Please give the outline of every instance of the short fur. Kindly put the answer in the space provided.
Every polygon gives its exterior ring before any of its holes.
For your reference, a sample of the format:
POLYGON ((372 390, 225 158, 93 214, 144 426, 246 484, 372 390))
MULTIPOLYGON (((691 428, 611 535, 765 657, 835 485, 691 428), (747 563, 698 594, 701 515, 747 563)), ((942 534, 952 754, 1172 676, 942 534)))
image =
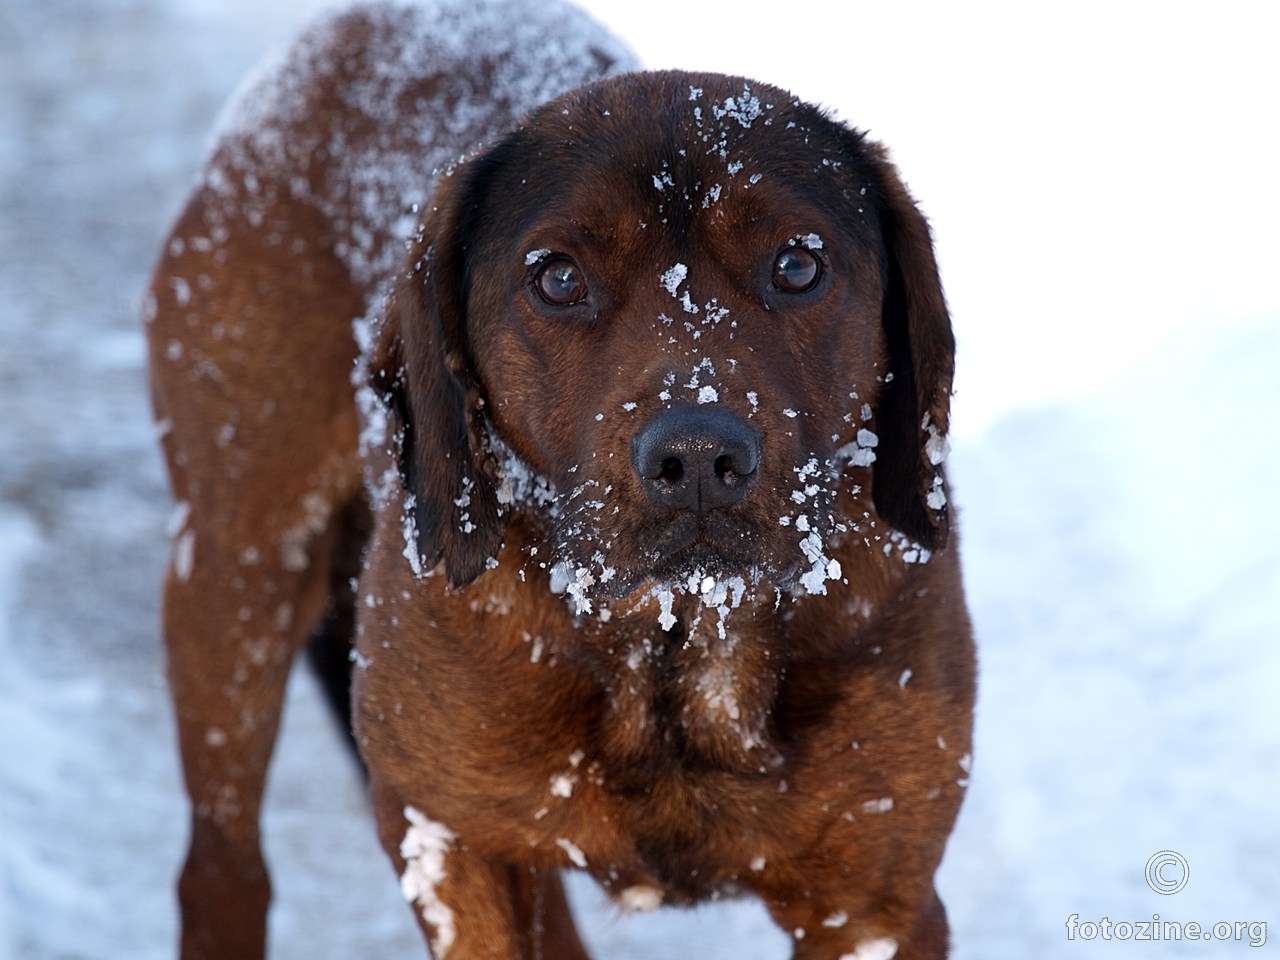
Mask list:
MULTIPOLYGON (((353 719, 383 843, 438 957, 584 957, 558 879, 563 868, 584 868, 626 907, 691 903, 740 892, 758 896, 793 940, 795 958, 947 956, 947 922, 932 880, 967 783, 975 665, 943 464, 955 349, 927 226, 880 146, 777 89, 734 77, 666 71, 588 81, 615 57, 591 46, 581 86, 535 109, 507 131, 500 110, 465 128, 425 119, 445 148, 492 137, 490 145, 436 182, 405 263, 381 302, 377 270, 363 277, 343 252, 359 226, 384 247, 391 233, 355 201, 299 199, 297 176, 323 181, 336 159, 252 156, 253 127, 225 133, 205 180, 175 227, 154 277, 149 321, 155 401, 179 511, 165 597, 165 635, 194 831, 181 882, 184 957, 262 957, 269 889, 257 834, 261 794, 290 660, 322 623, 328 640, 355 616, 353 719), (720 459, 688 501, 668 498, 671 480, 644 476, 634 449, 693 424, 702 432, 674 444, 672 457, 693 471, 697 445, 730 428, 752 455, 739 476, 720 459), (790 293, 775 283, 774 262, 789 250, 805 250, 820 266, 813 288, 790 293), (560 261, 575 264, 586 294, 561 305, 538 294, 540 270, 560 261), (355 389, 350 321, 378 308, 355 389)), ((341 51, 353 85, 386 53, 388 8, 373 7, 328 24, 320 47, 341 51)), ((381 146, 408 137, 398 126, 364 128, 304 64, 315 102, 278 124, 294 143, 324 124, 381 146)), ((448 79, 423 70, 423 89, 448 82, 482 90, 499 54, 478 50, 448 79)))

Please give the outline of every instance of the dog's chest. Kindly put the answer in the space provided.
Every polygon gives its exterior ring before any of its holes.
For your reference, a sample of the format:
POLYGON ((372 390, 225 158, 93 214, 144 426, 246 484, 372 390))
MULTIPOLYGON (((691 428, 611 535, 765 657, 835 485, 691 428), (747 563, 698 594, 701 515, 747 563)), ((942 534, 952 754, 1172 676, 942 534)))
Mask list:
POLYGON ((744 617, 745 630, 711 612, 702 618, 681 619, 667 631, 621 630, 604 639, 593 639, 603 691, 597 743, 611 790, 625 794, 644 794, 658 776, 678 774, 685 777, 718 771, 751 777, 766 775, 782 762, 774 745, 773 712, 778 685, 777 639, 744 617))

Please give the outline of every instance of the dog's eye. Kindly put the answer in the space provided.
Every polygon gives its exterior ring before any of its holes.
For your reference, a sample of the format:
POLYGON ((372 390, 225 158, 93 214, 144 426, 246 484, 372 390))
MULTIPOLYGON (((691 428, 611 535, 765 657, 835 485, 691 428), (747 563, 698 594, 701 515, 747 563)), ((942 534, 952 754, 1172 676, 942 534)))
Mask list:
POLYGON ((821 265, 817 257, 807 248, 798 247, 788 247, 781 251, 774 262, 772 280, 773 284, 777 289, 789 293, 801 293, 812 289, 817 283, 821 275, 821 265))
POLYGON ((535 288, 542 299, 550 304, 558 306, 572 305, 584 299, 587 293, 587 286, 580 270, 574 262, 564 259, 556 259, 548 261, 539 268, 534 279, 535 288))

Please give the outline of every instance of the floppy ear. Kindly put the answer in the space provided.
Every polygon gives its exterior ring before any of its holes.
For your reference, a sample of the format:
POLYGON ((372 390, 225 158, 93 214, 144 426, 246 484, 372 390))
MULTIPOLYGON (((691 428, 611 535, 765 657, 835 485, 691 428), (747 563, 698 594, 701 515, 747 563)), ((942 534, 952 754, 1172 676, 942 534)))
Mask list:
POLYGON ((423 570, 429 570, 442 560, 450 587, 463 587, 481 574, 501 547, 506 524, 492 477, 493 471, 483 413, 484 398, 473 371, 466 313, 464 243, 459 222, 472 179, 463 171, 440 177, 432 199, 433 209, 412 254, 413 269, 400 281, 390 298, 372 369, 378 372, 374 385, 395 421, 394 430, 400 439, 399 466, 403 484, 411 499, 408 509, 416 528, 416 545, 423 570))
POLYGON ((887 341, 889 366, 877 414, 879 442, 871 492, 878 511, 892 526, 932 551, 946 546, 949 532, 948 494, 943 462, 946 457, 955 342, 934 255, 930 228, 883 151, 877 148, 867 159, 878 182, 880 224, 886 248, 888 276, 882 318, 887 341))

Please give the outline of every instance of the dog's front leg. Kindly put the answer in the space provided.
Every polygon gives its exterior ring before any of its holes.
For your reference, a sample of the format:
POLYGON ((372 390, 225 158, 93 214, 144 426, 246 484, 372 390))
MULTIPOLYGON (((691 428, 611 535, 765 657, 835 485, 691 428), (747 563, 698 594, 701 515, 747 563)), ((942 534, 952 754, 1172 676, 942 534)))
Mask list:
POLYGON ((517 865, 482 854, 444 824, 436 822, 412 806, 406 806, 398 794, 379 788, 375 781, 372 788, 381 841, 400 877, 401 886, 436 960, 589 960, 575 927, 558 871, 517 865))
POLYGON ((849 899, 836 894, 824 895, 810 889, 801 894, 766 894, 766 902, 775 920, 793 939, 792 960, 946 960, 949 947, 948 925, 944 908, 935 891, 929 887, 920 903, 912 902, 913 898, 893 898, 878 902, 860 896, 849 899))

